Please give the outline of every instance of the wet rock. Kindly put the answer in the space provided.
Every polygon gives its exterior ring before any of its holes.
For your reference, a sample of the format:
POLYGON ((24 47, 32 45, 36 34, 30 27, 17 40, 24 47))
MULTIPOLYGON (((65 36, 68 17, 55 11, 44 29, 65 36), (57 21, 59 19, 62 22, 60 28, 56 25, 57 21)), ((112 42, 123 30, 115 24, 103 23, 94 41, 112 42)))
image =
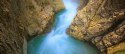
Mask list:
POLYGON ((125 33, 124 35, 125 30, 124 29, 125 13, 125 9, 124 4, 125 6, 125 1, 123 0, 118 1, 120 0, 89 0, 89 1, 86 6, 79 10, 77 15, 72 24, 68 30, 68 33, 72 35, 74 37, 81 40, 85 40, 91 42, 96 46, 97 46, 98 50, 99 48, 101 52, 105 54, 108 52, 110 52, 110 50, 106 50, 110 47, 120 43, 124 41, 125 40, 124 37, 125 33))
POLYGON ((61 0, 50 0, 52 1, 48 0, 0 0, 0 54, 23 54, 23 46, 24 42, 25 42, 38 35, 39 34, 41 34, 49 31, 49 28, 50 30, 54 19, 54 17, 55 13, 62 9, 63 8, 64 8, 63 4, 62 4, 61 0), (26 39, 26 41, 23 40, 26 39))

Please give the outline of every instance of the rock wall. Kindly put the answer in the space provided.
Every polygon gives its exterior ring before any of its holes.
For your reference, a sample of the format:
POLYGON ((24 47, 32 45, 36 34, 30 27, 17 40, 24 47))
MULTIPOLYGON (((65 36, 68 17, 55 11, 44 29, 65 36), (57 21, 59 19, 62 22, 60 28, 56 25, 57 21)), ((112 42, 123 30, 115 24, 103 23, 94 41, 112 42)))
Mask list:
POLYGON ((23 44, 26 44, 26 41, 31 39, 32 38, 37 35, 40 34, 47 32, 48 32, 52 25, 54 17, 54 14, 63 8, 64 8, 63 4, 62 4, 61 0, 0 0, 0 54, 23 54, 23 44), (25 42, 24 40, 25 38, 26 40, 25 42))
MULTIPOLYGON (((49 31, 50 30, 54 20, 54 15, 59 11, 64 8, 63 3, 60 1, 62 0, 0 0, 0 54, 23 54, 23 46, 25 47, 27 39, 28 40, 29 40, 37 35, 45 33, 49 31)), ((102 53, 100 54, 115 54, 122 53, 124 54, 125 46, 124 48, 125 36, 125 0, 79 0, 81 1, 78 13, 72 24, 68 30, 68 33, 72 35, 74 37, 81 40, 85 40, 90 42, 94 44, 94 45, 98 47, 102 53)), ((24 53, 26 53, 25 51, 24 53)))
MULTIPOLYGON (((76 38, 81 39, 79 40, 84 40, 88 41, 92 43, 99 48, 101 52, 104 52, 104 54, 107 52, 110 52, 110 50, 106 50, 112 46, 114 46, 120 43, 125 41, 125 23, 124 25, 125 19, 125 0, 89 0, 87 4, 85 3, 86 4, 84 8, 81 6, 79 11, 78 12, 78 13, 72 24, 68 30, 68 33, 75 37, 76 38)), ((87 1, 85 0, 83 0, 83 3, 87 1)))

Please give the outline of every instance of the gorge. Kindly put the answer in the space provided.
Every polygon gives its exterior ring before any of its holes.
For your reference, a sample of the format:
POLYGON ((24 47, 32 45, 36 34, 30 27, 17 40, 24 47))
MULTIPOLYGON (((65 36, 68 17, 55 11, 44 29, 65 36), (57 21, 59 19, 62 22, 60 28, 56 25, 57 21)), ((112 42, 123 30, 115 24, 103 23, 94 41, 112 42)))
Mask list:
POLYGON ((61 54, 59 53, 66 54, 83 54, 81 53, 88 54, 94 53, 97 54, 125 54, 125 0, 64 0, 16 0, 0 0, 0 54, 36 54, 36 51, 38 54, 42 53, 51 54, 49 53, 57 54, 61 54), (74 1, 72 3, 68 2, 70 1, 74 1), (65 5, 68 3, 69 6, 65 5), (67 16, 70 15, 72 16, 67 16))
POLYGON ((72 37, 69 36, 66 32, 67 29, 70 25, 73 19, 76 15, 78 6, 79 6, 79 1, 67 0, 63 0, 64 4, 66 9, 61 11, 58 13, 57 13, 55 22, 54 26, 51 31, 50 33, 43 35, 44 36, 46 37, 41 37, 42 35, 38 36, 29 42, 28 47, 28 54, 97 54, 99 53, 96 48, 93 47, 86 42, 84 42, 77 40, 72 37))

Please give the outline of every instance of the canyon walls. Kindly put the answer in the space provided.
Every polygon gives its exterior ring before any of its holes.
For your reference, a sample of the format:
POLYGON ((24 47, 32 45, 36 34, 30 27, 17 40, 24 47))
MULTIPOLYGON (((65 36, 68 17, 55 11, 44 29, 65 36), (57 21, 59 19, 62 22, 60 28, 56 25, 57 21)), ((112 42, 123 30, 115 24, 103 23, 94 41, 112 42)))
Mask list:
MULTIPOLYGON (((124 25, 125 21, 125 0, 88 0, 90 1, 86 0, 83 0, 83 4, 82 5, 87 5, 84 8, 81 6, 79 11, 78 12, 78 13, 72 24, 68 30, 68 33, 75 37, 76 38, 81 40, 85 40, 90 42, 92 43, 100 49, 100 51, 106 53, 106 52, 110 52, 110 53, 109 54, 113 54, 113 52, 111 53, 112 50, 117 48, 113 47, 114 46, 118 45, 122 42, 124 44, 120 45, 121 47, 124 46, 125 36, 125 23, 124 25), (87 4, 84 2, 88 2, 87 4)), ((123 52, 123 47, 122 50, 123 52)), ((119 48, 120 50, 120 47, 119 48)))
MULTIPOLYGON (((0 0, 0 54, 23 54, 23 48, 24 42, 28 42, 26 41, 29 40, 30 40, 37 35, 49 32, 52 26, 54 19, 54 15, 59 11, 64 8, 63 4, 61 0, 0 0), (25 41, 23 40, 27 40, 25 41)), ((125 0, 79 0, 81 1, 78 13, 67 32, 68 33, 74 37, 81 40, 85 40, 90 42, 94 44, 102 53, 106 54, 111 54, 124 53, 125 47, 124 48, 125 42, 125 4, 125 0)))
POLYGON ((51 28, 51 26, 53 22, 54 16, 56 12, 60 11, 60 9, 64 8, 61 0, 0 0, 0 54, 23 54, 23 45, 25 41, 25 49, 26 47, 26 42, 39 34, 45 33, 49 31, 51 28))

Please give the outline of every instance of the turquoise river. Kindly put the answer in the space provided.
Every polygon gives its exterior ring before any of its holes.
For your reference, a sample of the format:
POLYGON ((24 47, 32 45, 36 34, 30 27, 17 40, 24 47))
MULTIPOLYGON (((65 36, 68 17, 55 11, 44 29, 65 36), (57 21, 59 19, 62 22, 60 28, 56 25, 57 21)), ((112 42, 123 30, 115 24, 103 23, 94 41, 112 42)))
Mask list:
POLYGON ((65 10, 63 10, 56 14, 55 18, 56 18, 55 22, 52 29, 49 33, 42 35, 40 35, 36 37, 30 41, 28 43, 28 52, 26 53, 31 54, 99 54, 99 53, 98 49, 84 41, 80 41, 76 39, 75 39, 71 36, 66 33, 67 28, 69 27, 77 13, 77 9, 79 5, 79 0, 62 0, 63 4, 64 2, 65 10))

